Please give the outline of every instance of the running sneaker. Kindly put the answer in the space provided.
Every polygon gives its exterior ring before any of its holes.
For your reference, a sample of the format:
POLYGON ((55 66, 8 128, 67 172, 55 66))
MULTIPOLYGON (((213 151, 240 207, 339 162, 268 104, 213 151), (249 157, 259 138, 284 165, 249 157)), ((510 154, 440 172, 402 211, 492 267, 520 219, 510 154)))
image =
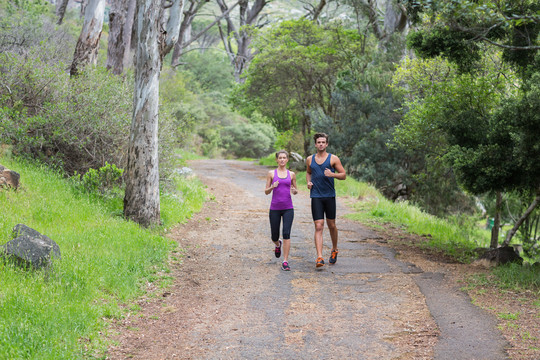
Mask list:
POLYGON ((281 256, 281 250, 282 242, 283 241, 279 240, 279 246, 276 246, 275 249, 275 257, 278 258, 281 256))
POLYGON ((281 268, 284 271, 290 271, 290 265, 289 267, 288 262, 283 262, 281 268))
POLYGON ((324 266, 325 262, 324 264, 324 259, 322 257, 318 257, 320 258, 317 258, 316 263, 316 267, 320 267, 324 266))
POLYGON ((335 264, 337 260, 338 252, 337 248, 336 250, 332 250, 331 255, 329 259, 329 263, 331 264, 335 264))

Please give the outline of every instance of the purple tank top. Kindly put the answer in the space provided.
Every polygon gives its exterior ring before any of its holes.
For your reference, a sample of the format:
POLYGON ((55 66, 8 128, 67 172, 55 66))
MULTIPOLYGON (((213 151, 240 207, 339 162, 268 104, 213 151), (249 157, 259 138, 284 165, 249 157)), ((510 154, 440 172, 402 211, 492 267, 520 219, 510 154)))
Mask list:
POLYGON ((292 209, 293 205, 290 191, 291 187, 291 179, 289 170, 287 170, 287 178, 279 178, 277 172, 277 168, 274 171, 274 176, 272 182, 279 181, 278 187, 273 190, 272 195, 272 199, 270 207, 270 210, 283 210, 292 209))

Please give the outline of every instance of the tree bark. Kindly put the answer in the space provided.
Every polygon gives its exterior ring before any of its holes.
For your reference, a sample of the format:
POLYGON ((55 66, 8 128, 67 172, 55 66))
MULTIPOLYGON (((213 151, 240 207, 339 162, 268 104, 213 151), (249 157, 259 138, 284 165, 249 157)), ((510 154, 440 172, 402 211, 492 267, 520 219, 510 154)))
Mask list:
POLYGON ((73 61, 70 70, 70 75, 75 77, 78 73, 80 68, 89 64, 96 65, 100 39, 102 32, 103 21, 105 8, 105 0, 91 0, 86 8, 84 22, 82 30, 76 46, 73 61))
MULTIPOLYGON (((109 33, 108 42, 107 61, 106 68, 116 75, 119 75, 123 73, 124 65, 124 59, 126 48, 129 48, 129 44, 126 44, 126 30, 125 25, 127 17, 128 7, 128 0, 111 0, 111 7, 109 15, 109 33)), ((132 32, 130 28, 129 33, 132 32)))
POLYGON ((59 0, 57 4, 56 12, 57 18, 58 16, 57 24, 60 25, 62 24, 65 14, 69 0, 59 0))
POLYGON ((136 6, 136 0, 129 0, 127 13, 123 31, 125 39, 125 47, 123 65, 124 69, 131 67, 133 64, 133 54, 135 47, 135 43, 133 35, 135 30, 134 25, 136 6))
POLYGON ((125 179, 126 183, 124 202, 124 216, 146 227, 159 224, 160 220, 158 148, 158 116, 159 94, 159 78, 163 58, 173 46, 178 35, 183 5, 183 0, 175 0, 169 11, 170 15, 164 33, 162 29, 160 20, 162 12, 161 0, 139 0, 137 4, 137 45, 135 63, 135 86, 133 119, 130 134, 128 149, 128 160, 125 179))
POLYGON ((535 198, 531 204, 521 217, 518 220, 514 225, 512 229, 508 232, 506 237, 503 243, 503 246, 508 246, 512 238, 515 234, 519 228, 532 212, 538 205, 540 202, 540 192, 539 190, 539 195, 535 198))
POLYGON ((496 193, 496 202, 494 220, 494 224, 492 229, 491 236, 490 248, 495 250, 498 246, 498 242, 500 226, 500 217, 502 206, 502 194, 499 190, 496 193))

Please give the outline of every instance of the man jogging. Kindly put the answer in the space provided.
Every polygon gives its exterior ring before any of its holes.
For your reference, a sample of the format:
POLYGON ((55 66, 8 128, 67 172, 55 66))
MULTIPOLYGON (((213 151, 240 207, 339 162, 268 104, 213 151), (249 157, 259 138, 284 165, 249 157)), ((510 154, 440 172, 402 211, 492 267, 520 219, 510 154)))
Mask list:
POLYGON ((326 215, 326 220, 332 242, 332 249, 329 261, 330 264, 335 264, 337 260, 338 250, 338 232, 335 221, 336 217, 336 204, 334 182, 334 178, 341 180, 346 180, 346 173, 338 157, 327 152, 326 149, 328 145, 328 135, 324 133, 318 133, 314 135, 315 145, 317 153, 308 157, 306 161, 307 168, 306 173, 307 186, 310 191, 311 205, 312 215, 315 227, 314 241, 317 254, 316 267, 320 267, 324 266, 324 260, 322 256, 324 220, 326 215))

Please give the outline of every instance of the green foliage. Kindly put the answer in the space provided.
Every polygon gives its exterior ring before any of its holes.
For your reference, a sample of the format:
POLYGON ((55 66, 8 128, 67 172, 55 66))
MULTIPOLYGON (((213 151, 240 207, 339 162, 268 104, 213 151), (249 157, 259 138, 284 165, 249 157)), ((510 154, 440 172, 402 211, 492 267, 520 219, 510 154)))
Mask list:
POLYGON ((202 90, 206 92, 213 92, 220 96, 226 96, 232 87, 234 82, 234 78, 232 74, 232 68, 228 57, 223 52, 217 52, 210 54, 206 52, 191 51, 182 57, 182 62, 187 63, 183 66, 182 70, 189 72, 193 78, 197 80, 200 85, 202 90))
POLYGON ((302 147, 303 139, 302 134, 298 132, 294 132, 293 130, 286 130, 288 131, 281 132, 277 134, 276 140, 274 144, 274 149, 277 151, 283 149, 289 152, 289 153, 293 152, 302 153, 302 147))
POLYGON ((358 33, 347 30, 337 24, 326 28, 320 27, 310 21, 304 20, 284 21, 270 29, 255 40, 254 45, 258 52, 249 69, 244 86, 236 94, 243 94, 247 101, 238 101, 236 105, 246 105, 259 111, 270 119, 277 130, 281 132, 289 130, 302 131, 307 144, 310 130, 309 120, 305 114, 306 110, 318 108, 327 114, 334 111, 330 99, 338 73, 350 65, 352 54, 359 51, 358 33))
MULTIPOLYGON (((55 262, 51 272, 27 272, 0 260, 0 309, 0 357, 8 359, 66 359, 103 358, 108 344, 102 343, 103 335, 107 333, 111 319, 121 319, 124 306, 143 294, 149 282, 161 283, 161 274, 167 270, 168 255, 176 244, 158 234, 165 228, 157 228, 151 231, 121 218, 122 198, 97 197, 81 192, 68 181, 47 169, 2 156, 0 163, 20 173, 25 191, 0 192, 2 207, 0 214, 0 244, 11 240, 11 230, 17 224, 22 222, 48 236, 60 245, 62 259, 55 262)), ((163 194, 161 212, 166 228, 185 220, 192 212, 199 209, 206 196, 204 188, 199 182, 182 177, 178 179, 176 195, 181 194, 181 199, 170 194, 163 194)))
POLYGON ((114 186, 121 184, 122 180, 123 169, 116 168, 116 165, 106 162, 104 166, 98 169, 89 169, 84 175, 80 176, 75 175, 75 177, 79 177, 81 184, 86 191, 93 192, 105 193, 113 189, 114 186))
POLYGON ((495 278, 493 279, 498 286, 504 289, 510 289, 519 292, 527 290, 532 290, 540 294, 540 266, 523 266, 513 263, 511 263, 495 268, 494 271, 495 278))
POLYGON ((460 69, 468 71, 474 68, 473 64, 480 59, 478 52, 480 42, 502 49, 503 59, 514 66, 525 79, 531 75, 531 70, 538 67, 538 45, 540 29, 540 2, 533 0, 506 0, 500 1, 480 0, 446 1, 437 2, 430 0, 405 0, 406 4, 413 20, 417 25, 417 31, 411 32, 408 44, 422 56, 430 57, 442 55, 460 65, 460 69))
POLYGON ((262 123, 240 123, 225 127, 224 128, 222 134, 223 145, 229 153, 237 157, 259 158, 266 155, 272 151, 275 138, 275 133, 273 127, 270 125, 262 123))
POLYGON ((418 55, 423 58, 433 58, 438 56, 442 56, 457 64, 460 70, 465 71, 469 71, 480 58, 480 47, 475 43, 471 41, 471 35, 458 32, 447 27, 436 27, 427 30, 411 32, 407 40, 407 46, 415 50, 418 55))
POLYGON ((57 67, 44 72, 30 57, 26 61, 21 58, 5 56, 5 67, 11 70, 8 74, 13 76, 9 79, 12 90, 10 96, 3 96, 3 105, 21 110, 18 117, 8 119, 5 125, 8 130, 9 140, 14 146, 14 153, 29 157, 58 168, 71 175, 75 172, 84 173, 91 168, 99 168, 107 161, 120 167, 124 166, 130 124, 133 91, 131 84, 116 77, 101 69, 89 69, 75 79, 69 79, 62 69, 57 67), (22 83, 18 80, 22 78, 26 79, 22 83))

